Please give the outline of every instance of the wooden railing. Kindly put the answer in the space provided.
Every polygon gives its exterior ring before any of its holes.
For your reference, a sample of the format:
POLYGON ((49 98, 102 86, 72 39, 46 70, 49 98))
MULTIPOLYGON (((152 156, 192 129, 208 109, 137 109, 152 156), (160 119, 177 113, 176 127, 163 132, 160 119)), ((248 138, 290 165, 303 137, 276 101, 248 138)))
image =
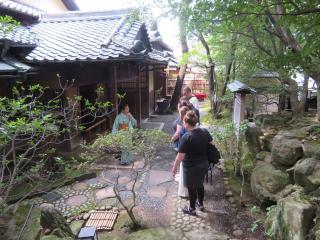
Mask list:
POLYGON ((97 133, 95 133, 95 131, 97 128, 101 128, 98 133, 102 133, 106 131, 107 129, 107 119, 105 118, 95 123, 91 126, 86 129, 84 133, 85 134, 85 138, 86 142, 87 142, 91 143, 94 139, 96 137, 97 133))

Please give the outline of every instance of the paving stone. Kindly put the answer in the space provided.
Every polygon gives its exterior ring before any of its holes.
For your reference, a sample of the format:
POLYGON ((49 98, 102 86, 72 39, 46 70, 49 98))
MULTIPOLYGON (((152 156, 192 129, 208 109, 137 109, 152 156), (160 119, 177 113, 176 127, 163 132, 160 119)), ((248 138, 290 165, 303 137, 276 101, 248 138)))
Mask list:
MULTIPOLYGON (((141 182, 137 182, 135 185, 134 191, 135 190, 136 191, 140 189, 142 185, 142 183, 141 182)), ((127 190, 131 190, 132 188, 133 182, 129 182, 126 186, 127 190)))
POLYGON ((109 198, 111 198, 115 197, 115 194, 112 187, 108 188, 106 188, 96 191, 95 194, 96 199, 99 200, 109 198))
POLYGON ((121 184, 126 184, 130 182, 131 180, 132 179, 126 176, 122 176, 124 177, 120 177, 118 180, 118 183, 121 184))
POLYGON ((243 231, 239 229, 234 231, 233 230, 233 235, 238 238, 239 238, 243 236, 243 231))
POLYGON ((135 161, 134 164, 134 168, 139 169, 140 169, 144 168, 144 164, 145 165, 143 160, 138 160, 140 161, 135 161))
MULTIPOLYGON (((46 194, 43 197, 43 199, 47 201, 52 202, 56 201, 62 197, 61 195, 53 192, 50 192, 46 194)), ((37 199, 37 203, 40 203, 44 200, 37 199)))
POLYGON ((77 183, 72 186, 73 189, 78 191, 82 190, 86 190, 88 188, 88 184, 84 182, 79 182, 77 183))
POLYGON ((83 204, 87 201, 87 197, 82 195, 77 195, 69 197, 66 201, 66 204, 69 206, 78 206, 83 204))
POLYGON ((92 213, 85 213, 83 216, 83 220, 88 220, 91 214, 92 213))
POLYGON ((181 219, 177 219, 176 222, 176 223, 181 224, 183 221, 181 219))
POLYGON ((157 186, 153 186, 148 189, 147 195, 151 197, 164 198, 166 196, 167 192, 166 188, 165 187, 157 186))
POLYGON ((169 171, 152 170, 150 171, 149 180, 149 184, 150 186, 155 185, 159 185, 159 184, 171 181, 173 181, 172 174, 172 173, 173 172, 169 171))
POLYGON ((228 197, 234 196, 233 195, 233 193, 231 191, 227 191, 225 195, 228 197))

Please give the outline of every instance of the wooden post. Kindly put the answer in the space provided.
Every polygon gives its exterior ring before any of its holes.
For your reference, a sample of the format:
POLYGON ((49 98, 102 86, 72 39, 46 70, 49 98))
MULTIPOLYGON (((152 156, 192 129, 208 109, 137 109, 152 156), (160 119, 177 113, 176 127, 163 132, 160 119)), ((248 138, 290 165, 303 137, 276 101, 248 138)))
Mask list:
POLYGON ((137 115, 137 122, 139 129, 141 126, 141 114, 142 108, 141 103, 142 105, 141 100, 141 94, 142 96, 141 91, 141 66, 139 63, 138 68, 138 106, 137 110, 138 108, 137 115))
POLYGON ((111 97, 110 101, 111 101, 113 105, 112 108, 116 108, 115 109, 112 114, 110 118, 110 123, 109 121, 110 126, 109 126, 111 130, 115 118, 118 113, 118 99, 117 95, 118 91, 117 84, 117 67, 116 65, 112 65, 111 69, 110 73, 111 71, 110 92, 111 97))
POLYGON ((241 123, 244 119, 245 105, 245 94, 241 93, 236 93, 234 96, 234 101, 233 118, 233 122, 238 130, 238 127, 239 129, 241 123))

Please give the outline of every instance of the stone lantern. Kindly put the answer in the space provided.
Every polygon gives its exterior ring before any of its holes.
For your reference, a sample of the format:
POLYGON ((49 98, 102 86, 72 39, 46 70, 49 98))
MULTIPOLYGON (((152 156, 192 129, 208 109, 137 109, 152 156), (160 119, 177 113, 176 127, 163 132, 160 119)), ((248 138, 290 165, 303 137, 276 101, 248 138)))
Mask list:
POLYGON ((245 111, 245 100, 246 94, 253 94, 257 92, 252 88, 245 84, 237 80, 236 80, 229 84, 228 85, 228 89, 234 94, 233 109, 233 114, 232 118, 233 122, 237 129, 239 128, 241 123, 244 119, 245 111))

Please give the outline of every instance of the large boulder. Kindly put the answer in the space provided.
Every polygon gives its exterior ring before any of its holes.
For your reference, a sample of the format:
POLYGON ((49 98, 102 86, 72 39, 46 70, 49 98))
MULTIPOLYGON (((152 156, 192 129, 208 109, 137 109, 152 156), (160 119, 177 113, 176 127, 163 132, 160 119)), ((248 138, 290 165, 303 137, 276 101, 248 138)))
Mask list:
POLYGON ((263 129, 278 127, 284 125, 290 120, 290 116, 281 116, 277 114, 272 115, 266 114, 268 115, 257 116, 258 120, 260 117, 262 124, 262 128, 265 128, 263 129))
POLYGON ((250 152, 255 156, 257 153, 261 151, 260 136, 262 136, 263 135, 261 129, 257 127, 255 123, 251 122, 249 124, 248 122, 247 128, 245 132, 246 141, 247 141, 250 152))
POLYGON ((298 161, 294 167, 294 181, 301 186, 308 192, 314 191, 318 188, 320 187, 320 152, 319 152, 312 158, 303 159, 299 161, 298 161))
POLYGON ((315 225, 312 230, 312 235, 314 239, 315 240, 320 240, 320 209, 318 208, 316 215, 315 221, 315 225))
POLYGON ((312 157, 319 151, 320 147, 320 141, 318 140, 304 140, 302 143, 303 150, 304 154, 304 156, 310 158, 312 157))
POLYGON ((292 167, 303 155, 303 151, 301 143, 292 132, 278 132, 280 133, 273 138, 272 147, 272 163, 276 166, 292 167))
POLYGON ((307 235, 309 234, 311 226, 313 226, 313 220, 315 216, 315 212, 316 208, 306 199, 301 191, 297 191, 283 199, 279 200, 277 206, 271 209, 266 220, 265 225, 266 230, 270 234, 272 239, 281 240, 302 240, 307 239, 307 235))
POLYGON ((74 237, 74 235, 72 231, 61 213, 49 204, 45 205, 41 205, 41 212, 40 223, 43 229, 44 229, 52 235, 54 235, 61 238, 74 237))
POLYGON ((289 175, 286 173, 279 170, 275 169, 275 167, 269 163, 261 163, 254 168, 252 172, 251 179, 251 188, 254 195, 263 203, 276 202, 277 198, 277 194, 281 192, 289 183, 289 175))

